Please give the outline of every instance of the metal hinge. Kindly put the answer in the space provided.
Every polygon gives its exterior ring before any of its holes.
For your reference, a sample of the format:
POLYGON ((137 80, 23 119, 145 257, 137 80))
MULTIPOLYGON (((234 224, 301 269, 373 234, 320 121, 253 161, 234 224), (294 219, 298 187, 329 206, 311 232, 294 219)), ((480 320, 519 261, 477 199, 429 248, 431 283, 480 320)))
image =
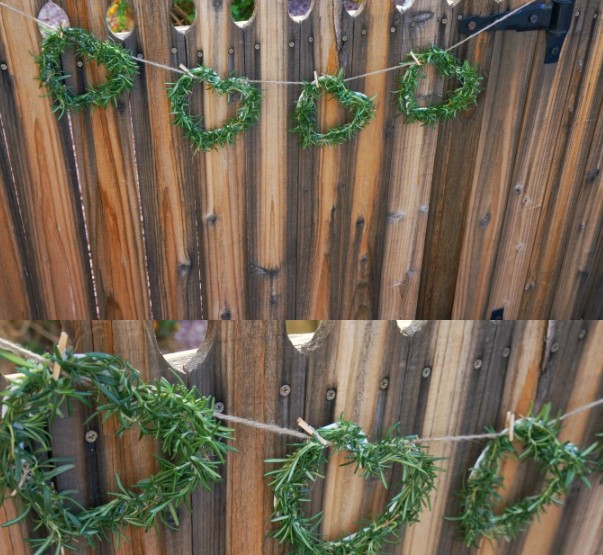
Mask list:
MULTIPOLYGON (((573 17, 575 0, 554 0, 551 4, 540 3, 532 4, 490 28, 489 31, 513 30, 519 32, 542 30, 547 30, 547 39, 544 64, 557 63, 563 43, 569 29, 573 17)), ((506 14, 495 14, 488 16, 478 16, 464 17, 459 20, 459 34, 474 34, 506 14)))

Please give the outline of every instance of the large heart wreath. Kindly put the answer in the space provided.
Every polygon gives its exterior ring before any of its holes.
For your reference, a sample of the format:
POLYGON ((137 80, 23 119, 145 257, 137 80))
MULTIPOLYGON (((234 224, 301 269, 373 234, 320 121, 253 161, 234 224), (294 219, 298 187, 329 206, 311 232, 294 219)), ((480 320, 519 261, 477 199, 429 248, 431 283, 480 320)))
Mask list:
POLYGON ((589 485, 587 475, 594 471, 595 463, 588 456, 598 447, 596 443, 581 451, 572 443, 560 441, 557 437, 561 429, 560 421, 550 417, 550 404, 546 404, 540 413, 534 416, 529 415, 516 421, 513 428, 515 438, 522 448, 519 452, 506 434, 491 440, 477 460, 461 493, 461 510, 459 516, 449 519, 459 521, 467 546, 477 546, 482 537, 490 540, 502 538, 509 541, 530 524, 534 517, 543 512, 548 505, 562 505, 562 498, 577 477, 589 485), (501 462, 510 456, 521 462, 532 460, 546 473, 545 486, 542 491, 507 505, 501 512, 496 511, 503 497, 498 492, 503 486, 503 479, 499 474, 501 462))
POLYGON ((40 53, 35 59, 39 69, 39 79, 44 85, 54 104, 53 110, 61 116, 68 110, 76 111, 86 109, 94 106, 106 108, 110 103, 115 103, 121 94, 134 88, 133 80, 138 71, 138 66, 128 51, 119 45, 108 41, 102 41, 84 30, 76 28, 63 28, 47 35, 42 42, 40 53), (96 87, 89 86, 87 90, 80 94, 75 94, 65 82, 67 76, 63 71, 61 58, 65 51, 72 47, 77 55, 106 67, 106 81, 96 87))
POLYGON ((178 525, 177 508, 199 485, 209 489, 212 483, 220 480, 219 467, 224 461, 232 433, 214 418, 213 399, 200 396, 195 389, 188 389, 182 382, 173 384, 162 378, 151 384, 142 383, 136 370, 118 357, 99 353, 61 357, 57 352, 45 364, 26 361, 7 353, 0 354, 16 364, 20 372, 0 394, 2 417, 0 421, 0 506, 6 494, 15 496, 20 500, 21 514, 4 526, 20 521, 31 513, 38 526, 46 529, 46 538, 28 540, 41 554, 52 545, 59 554, 63 548, 77 548, 76 542, 83 540, 92 546, 100 539, 120 530, 121 526, 132 525, 149 529, 157 524, 157 518, 167 526, 178 525), (137 424, 141 436, 151 436, 160 440, 163 456, 159 458, 159 471, 127 489, 116 476, 119 491, 108 494, 111 499, 101 506, 85 509, 74 500, 70 492, 60 492, 52 486, 52 479, 75 466, 64 459, 46 458, 51 449, 50 423, 74 402, 80 402, 94 409, 91 419, 101 414, 104 420, 114 416, 120 424, 118 436, 137 424), (49 367, 52 362, 60 364, 62 369, 59 379, 55 380, 49 367))
POLYGON ((174 123, 183 129, 185 136, 189 139, 196 149, 206 151, 210 149, 232 144, 237 134, 244 132, 258 121, 259 117, 261 101, 261 92, 244 78, 234 77, 223 79, 212 69, 204 66, 199 66, 185 72, 176 82, 170 85, 168 95, 174 116, 174 123), (235 94, 240 100, 241 104, 237 111, 236 116, 225 123, 221 127, 213 129, 204 129, 202 117, 191 115, 189 108, 190 99, 194 86, 206 81, 209 87, 221 95, 227 94, 228 101, 235 94))
POLYGON ((378 477, 387 488, 385 473, 396 463, 401 465, 401 476, 400 491, 391 498, 382 514, 371 524, 341 539, 330 541, 321 540, 315 531, 320 524, 322 514, 306 517, 302 506, 308 501, 306 484, 320 477, 321 467, 327 462, 326 451, 327 447, 315 438, 298 446, 297 450, 284 459, 268 459, 266 463, 276 463, 280 467, 267 473, 272 479, 271 485, 274 489, 274 511, 272 519, 278 526, 271 534, 282 543, 287 542, 294 548, 294 552, 314 555, 333 554, 354 554, 373 555, 379 553, 381 547, 388 537, 398 535, 401 526, 416 523, 424 506, 429 505, 429 496, 435 485, 436 469, 433 457, 426 454, 422 448, 413 442, 414 437, 399 437, 391 430, 381 441, 370 443, 361 427, 345 420, 340 420, 334 424, 317 430, 318 435, 331 443, 335 451, 348 451, 350 464, 354 464, 364 478, 378 477))

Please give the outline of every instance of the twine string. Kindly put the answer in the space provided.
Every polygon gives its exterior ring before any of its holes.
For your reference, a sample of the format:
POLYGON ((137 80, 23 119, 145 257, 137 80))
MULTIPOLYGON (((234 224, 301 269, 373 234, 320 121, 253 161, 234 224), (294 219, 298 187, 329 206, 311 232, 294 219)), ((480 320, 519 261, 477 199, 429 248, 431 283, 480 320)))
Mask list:
MULTIPOLYGON (((261 430, 267 432, 306 440, 310 438, 308 434, 274 424, 270 424, 263 422, 215 411, 213 416, 220 420, 261 430)), ((500 432, 475 434, 452 435, 425 437, 414 439, 414 443, 443 442, 453 443, 456 442, 492 439, 509 434, 507 429, 500 432)), ((6 339, 0 338, 0 348, 11 352, 32 360, 45 364, 49 362, 47 359, 26 349, 21 346, 6 339)), ((561 421, 587 411, 598 406, 603 405, 603 397, 586 404, 578 407, 570 411, 565 413, 558 418, 561 421)))
MULTIPOLYGON (((446 53, 454 50, 460 46, 482 34, 536 1, 537 0, 528 0, 527 2, 503 15, 478 31, 468 36, 446 49, 446 53)), ((416 62, 408 62, 378 70, 371 71, 344 79, 345 83, 371 76, 390 72, 405 67, 414 66, 416 62)), ((169 71, 181 74, 185 74, 186 72, 178 68, 145 59, 142 55, 130 55, 134 60, 138 62, 169 71)), ((51 30, 56 31, 56 29, 48 24, 29 14, 0 0, 0 6, 14 12, 51 30)), ((258 80, 246 79, 248 83, 282 85, 293 85, 297 86, 307 84, 303 81, 258 80)))

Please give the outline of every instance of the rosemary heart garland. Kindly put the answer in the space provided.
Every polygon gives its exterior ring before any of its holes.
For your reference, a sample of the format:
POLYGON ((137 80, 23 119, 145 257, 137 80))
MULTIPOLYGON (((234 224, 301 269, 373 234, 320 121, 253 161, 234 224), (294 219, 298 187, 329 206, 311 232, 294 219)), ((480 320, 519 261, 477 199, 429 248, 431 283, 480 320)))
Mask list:
POLYGON ((398 534, 401 526, 416 522, 424 506, 429 506, 429 496, 435 485, 436 469, 433 457, 426 454, 423 448, 412 442, 414 437, 399 437, 392 428, 379 442, 370 443, 361 427, 345 420, 340 420, 334 424, 317 430, 318 434, 331 444, 335 452, 348 451, 350 464, 355 464, 361 475, 367 478, 378 477, 387 488, 385 472, 395 464, 401 464, 401 476, 400 491, 391 498, 384 511, 375 521, 351 535, 334 541, 325 541, 319 538, 315 530, 320 524, 322 513, 309 517, 304 515, 303 505, 307 502, 307 482, 314 482, 320 477, 321 467, 327 462, 326 447, 315 437, 302 444, 298 444, 295 452, 283 459, 267 459, 267 463, 279 464, 278 468, 267 473, 272 479, 271 485, 274 489, 274 512, 271 520, 279 526, 270 534, 281 543, 287 542, 294 548, 294 552, 314 555, 362 553, 366 555, 377 554, 385 541, 398 534))
POLYGON ((195 147, 196 151, 201 150, 206 151, 210 149, 232 144, 237 134, 244 132, 258 121, 260 112, 261 100, 261 91, 243 78, 233 77, 222 79, 213 69, 203 66, 199 66, 188 70, 174 83, 169 84, 168 95, 174 116, 174 123, 183 129, 185 135, 195 147), (189 100, 195 86, 203 82, 207 83, 209 88, 214 90, 220 95, 226 94, 229 101, 233 95, 237 95, 242 105, 237 109, 236 117, 232 118, 219 128, 213 129, 205 129, 203 125, 203 117, 190 114, 189 100))
POLYGON ((461 62, 448 52, 435 46, 431 46, 421 52, 408 56, 402 63, 415 62, 405 71, 400 80, 400 89, 397 93, 397 100, 399 109, 405 116, 405 123, 420 122, 427 126, 456 117, 459 113, 477 104, 477 98, 481 89, 480 84, 481 78, 474 67, 467 61, 461 62), (421 106, 416 96, 419 79, 425 77, 423 70, 424 64, 432 64, 441 76, 454 79, 460 82, 460 86, 448 94, 444 102, 428 106, 421 106))
POLYGON ((305 83, 296 104, 294 116, 297 125, 292 131, 299 136, 301 145, 305 148, 313 146, 335 145, 340 144, 350 139, 366 126, 375 117, 375 106, 372 99, 361 93, 349 89, 344 82, 342 72, 336 76, 330 75, 317 76, 314 82, 305 83), (332 95, 337 98, 343 107, 351 111, 353 115, 351 122, 329 129, 322 134, 318 129, 316 102, 323 92, 332 95))
POLYGON ((466 545, 477 546, 482 537, 492 540, 502 538, 509 541, 528 526, 531 521, 549 505, 559 505, 575 479, 579 478, 589 487, 587 475, 594 471, 596 462, 587 457, 599 447, 596 443, 581 451, 572 443, 560 441, 557 437, 561 429, 560 420, 550 417, 551 406, 547 403, 537 415, 523 417, 514 423, 514 436, 523 449, 519 452, 506 434, 490 440, 473 467, 461 493, 461 508, 459 516, 449 519, 459 521, 466 545), (539 494, 530 495, 506 506, 500 514, 496 509, 503 497, 497 492, 505 485, 499 472, 502 461, 510 456, 521 462, 533 459, 546 474, 544 489, 539 494))
POLYGON ((78 28, 62 28, 54 32, 49 33, 42 41, 40 53, 35 58, 39 71, 39 79, 54 102, 53 111, 58 112, 61 118, 66 111, 80 111, 94 106, 106 108, 110 103, 115 103, 121 94, 134 88, 134 78, 139 70, 130 53, 120 45, 107 41, 102 41, 86 31, 78 28), (106 82, 95 87, 89 86, 85 92, 76 95, 65 82, 68 76, 63 72, 61 57, 68 48, 73 48, 76 55, 106 67, 106 82))
POLYGON ((188 497, 199 486, 209 489, 212 483, 222 480, 218 470, 230 448, 225 442, 232 439, 230 429, 221 426, 214 416, 213 399, 199 396, 197 389, 189 389, 181 382, 173 384, 162 378, 148 384, 141 382, 137 371, 119 357, 95 352, 77 357, 69 352, 64 360, 57 349, 45 364, 23 360, 9 353, 0 352, 1 356, 16 364, 20 372, 0 394, 2 417, 0 421, 0 506, 6 493, 18 497, 22 514, 2 526, 12 525, 32 513, 37 528, 46 529, 46 537, 29 540, 39 555, 52 546, 57 554, 64 548, 82 548, 75 543, 82 540, 91 545, 128 524, 148 529, 157 525, 157 518, 167 526, 178 526, 177 507, 183 502, 188 505, 188 497), (160 471, 128 488, 124 487, 116 475, 118 491, 108 494, 109 499, 104 505, 87 509, 78 504, 69 491, 61 492, 53 487, 52 479, 74 467, 66 459, 46 458, 51 449, 50 423, 76 400, 94 409, 91 419, 102 414, 103 421, 115 416, 120 425, 118 437, 136 424, 142 436, 152 436, 161 442, 162 457, 158 457, 160 471), (56 362, 62 367, 59 379, 54 379, 49 365, 56 362))

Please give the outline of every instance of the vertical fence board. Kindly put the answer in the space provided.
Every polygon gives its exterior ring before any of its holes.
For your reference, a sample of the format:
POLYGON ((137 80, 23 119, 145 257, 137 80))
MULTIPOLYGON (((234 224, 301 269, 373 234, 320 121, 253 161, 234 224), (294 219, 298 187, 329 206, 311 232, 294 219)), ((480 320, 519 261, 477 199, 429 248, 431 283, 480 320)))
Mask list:
MULTIPOLYGON (((566 144, 568 129, 560 115, 564 113, 571 90, 575 86, 572 76, 575 69, 576 46, 571 46, 576 36, 569 34, 567 40, 568 48, 563 50, 561 66, 542 65, 544 40, 539 38, 532 61, 533 73, 526 101, 526 111, 532 116, 523 123, 513 170, 513 182, 523 185, 521 194, 511 196, 505 210, 505 221, 498 249, 488 304, 490 310, 505 307, 505 317, 513 319, 518 317, 521 299, 526 284, 527 268, 534 244, 537 226, 547 186, 553 186, 552 177, 559 166, 566 144)), ((583 3, 577 1, 576 9, 583 9, 583 3)))
MULTIPOLYGON (((35 283, 30 287, 35 300, 39 286, 41 300, 34 307, 37 316, 68 317, 92 317, 96 314, 92 292, 91 271, 88 261, 86 241, 77 182, 71 149, 67 116, 59 123, 50 110, 50 102, 43 100, 36 81, 37 69, 31 56, 39 52, 40 35, 36 24, 4 9, 0 21, 0 38, 2 52, 10 77, 1 79, 0 107, 2 124, 8 144, 7 153, 14 181, 4 184, 14 189, 13 196, 17 199, 26 234, 23 240, 27 246, 22 256, 27 256, 35 283)), ((41 1, 29 0, 25 2, 8 2, 15 7, 22 9, 33 16, 37 15, 41 1)), ((4 316, 14 315, 13 309, 8 309, 4 316)))
MULTIPOLYGON (((386 213, 379 216, 385 220, 384 237, 377 239, 385 242, 382 263, 379 296, 379 313, 384 318, 394 318, 396 314, 416 314, 431 192, 433 168, 436 152, 438 128, 422 126, 418 124, 406 125, 396 105, 396 98, 389 93, 389 99, 380 101, 389 107, 391 117, 384 140, 396 146, 391 153, 389 174, 384 174, 389 190, 386 213)), ((447 14, 443 3, 434 3, 427 0, 419 0, 403 15, 393 10, 389 32, 393 37, 388 67, 400 62, 409 49, 422 49, 442 27, 441 19, 447 14)), ((420 82, 418 94, 436 100, 442 93, 443 84, 431 74, 420 82)), ((399 87, 399 75, 390 72, 389 91, 396 91, 399 87)), ((388 31, 380 29, 381 33, 388 31)))
MULTIPOLYGON (((205 262, 202 266, 203 299, 206 304, 206 314, 212 318, 238 319, 245 318, 246 310, 245 304, 246 242, 244 213, 246 154, 246 143, 249 137, 246 133, 237 137, 234 145, 224 148, 196 154, 195 158, 202 162, 199 192, 201 199, 201 212, 199 216, 202 228, 202 251, 205 262)), ((205 63, 225 78, 234 71, 237 75, 244 75, 244 31, 235 26, 230 13, 230 2, 201 2, 197 7, 198 12, 196 24, 189 32, 194 34, 199 50, 188 57, 192 62, 205 63)), ((228 104, 225 97, 220 98, 207 89, 203 95, 203 116, 208 128, 218 127, 227 119, 234 116, 235 100, 228 104)))
MULTIPOLYGON (((141 64, 140 75, 131 97, 133 125, 136 131, 134 135, 142 203, 153 316, 160 319, 178 314, 188 319, 201 316, 200 264, 198 242, 198 196, 195 186, 192 148, 183 138, 180 129, 172 125, 171 108, 166 95, 166 83, 174 82, 178 74, 163 69, 141 64)), ((134 0, 132 4, 137 15, 137 26, 125 45, 150 60, 175 67, 180 63, 188 64, 187 52, 182 52, 184 46, 171 24, 169 14, 171 2, 150 3, 134 0)))
POLYGON ((565 312, 573 318, 580 317, 579 289, 578 285, 569 286, 569 276, 560 274, 565 253, 572 262, 572 270, 584 283, 591 272, 594 249, 601 226, 600 198, 594 194, 596 179, 596 169, 600 164, 600 154, 603 147, 603 128, 601 124, 601 108, 603 97, 603 74, 602 68, 603 34, 595 31, 600 22, 594 15, 600 8, 599 1, 577 6, 575 13, 579 13, 572 35, 578 43, 571 88, 567 101, 563 122, 569 129, 564 153, 558 156, 560 163, 557 167, 554 178, 549 180, 557 184, 546 190, 532 257, 528 271, 528 284, 523 295, 520 315, 530 314, 532 318, 550 315, 557 291, 566 297, 565 312))
MULTIPOLYGON (((98 109, 71 115, 75 155, 77 160, 90 241, 90 250, 96 270, 95 274, 96 296, 100 318, 119 319, 125 316, 136 318, 150 318, 150 309, 145 262, 145 252, 140 221, 140 207, 136 176, 134 148, 131 139, 131 116, 128 97, 120 99, 117 108, 98 109)), ((109 35, 106 23, 106 7, 104 3, 94 2, 82 2, 67 1, 66 10, 73 26, 84 28, 103 40, 109 35)), ((87 64, 85 71, 77 68, 75 77, 66 82, 80 93, 84 88, 84 81, 101 82, 103 78, 98 69, 94 70, 87 64)))

